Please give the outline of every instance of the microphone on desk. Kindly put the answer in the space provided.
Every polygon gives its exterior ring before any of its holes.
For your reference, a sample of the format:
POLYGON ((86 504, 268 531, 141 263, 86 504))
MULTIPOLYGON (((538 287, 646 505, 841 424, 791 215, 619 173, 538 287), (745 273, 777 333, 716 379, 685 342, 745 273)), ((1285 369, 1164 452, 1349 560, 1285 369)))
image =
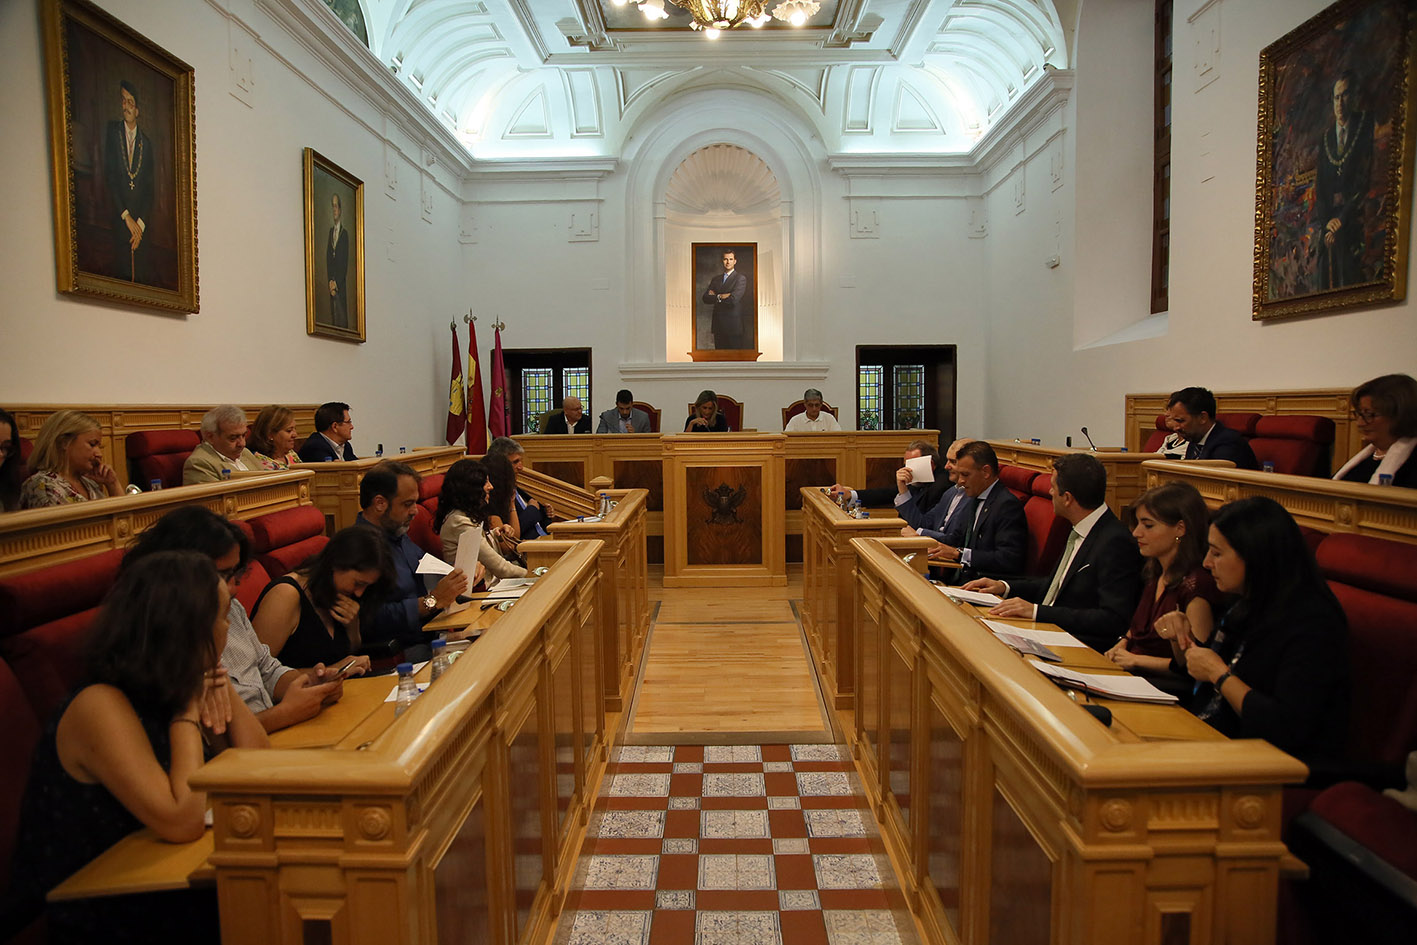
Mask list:
POLYGON ((1086 438, 1087 438, 1092 451, 1097 451, 1097 448, 1091 439, 1088 430, 1086 426, 1081 427, 1081 431, 1086 438))

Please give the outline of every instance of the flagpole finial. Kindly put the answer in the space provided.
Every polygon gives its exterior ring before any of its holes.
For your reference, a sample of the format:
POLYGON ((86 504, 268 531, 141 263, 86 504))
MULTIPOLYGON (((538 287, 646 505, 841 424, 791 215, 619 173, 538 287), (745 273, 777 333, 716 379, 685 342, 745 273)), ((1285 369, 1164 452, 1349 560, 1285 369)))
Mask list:
POLYGON ((476 317, 472 313, 472 309, 470 308, 467 314, 463 316, 463 320, 465 324, 469 324, 476 321, 476 317))
POLYGON ((506 327, 505 323, 499 319, 493 323, 493 328, 499 331, 505 329, 506 327))
POLYGON ((456 330, 456 325, 455 321, 450 321, 450 329, 454 331, 456 330))

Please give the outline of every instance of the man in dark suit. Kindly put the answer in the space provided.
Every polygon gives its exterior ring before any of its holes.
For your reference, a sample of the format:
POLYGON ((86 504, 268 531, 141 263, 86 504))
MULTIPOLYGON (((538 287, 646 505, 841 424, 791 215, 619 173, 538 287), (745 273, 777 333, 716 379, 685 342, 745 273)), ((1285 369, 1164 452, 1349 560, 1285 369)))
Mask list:
POLYGON ((338 193, 332 195, 331 215, 332 223, 326 243, 326 260, 330 306, 330 324, 335 327, 350 327, 346 292, 349 264, 349 232, 341 225, 342 205, 338 193))
POLYGON ((584 412, 583 404, 577 397, 569 396, 563 400, 563 410, 558 414, 554 414, 549 418, 545 434, 585 434, 591 432, 591 420, 584 412))
POLYGON ((1326 125, 1318 148, 1315 188, 1314 218, 1321 236, 1316 245, 1318 260, 1318 289, 1325 290, 1342 287, 1364 281, 1363 256, 1366 248, 1365 208, 1371 183, 1374 135, 1373 120, 1368 112, 1358 110, 1359 83, 1354 72, 1344 71, 1332 86, 1333 122, 1326 125))
POLYGON ((109 202, 109 225, 113 228, 115 252, 113 276, 135 282, 152 282, 145 241, 154 199, 154 165, 156 158, 150 138, 138 127, 139 109, 136 86, 125 79, 120 82, 120 104, 122 120, 107 123, 104 145, 104 183, 109 202))
POLYGON ((1074 453, 1055 459, 1051 492, 1055 513, 1073 525, 1061 558, 1052 576, 1008 581, 981 579, 965 584, 965 588, 1007 597, 990 610, 991 615, 1053 623, 1098 651, 1107 651, 1126 631, 1140 595, 1142 561, 1136 542, 1105 504, 1106 472, 1102 464, 1090 454, 1074 453))
POLYGON ((748 291, 748 280, 744 274, 736 270, 736 257, 733 251, 726 251, 722 258, 724 272, 710 280, 708 287, 702 297, 702 302, 712 305, 711 327, 715 350, 746 350, 752 347, 753 340, 744 326, 740 303, 748 291))
POLYGON ((1189 387, 1173 392, 1168 403, 1167 416, 1175 429, 1183 435, 1188 445, 1185 459, 1212 459, 1233 461, 1237 468, 1254 470, 1260 467, 1250 446, 1241 434, 1215 422, 1216 401, 1212 392, 1202 387, 1189 387))
POLYGON ((1022 503, 998 478, 999 462, 993 449, 985 441, 971 441, 959 448, 954 471, 956 481, 964 493, 963 504, 945 534, 944 541, 931 548, 929 555, 933 561, 959 564, 958 580, 964 581, 980 574, 1013 574, 1022 570, 1027 546, 1027 523, 1022 503))
POLYGON ((903 465, 896 471, 896 486, 854 490, 839 483, 833 485, 830 490, 833 496, 846 494, 850 500, 858 500, 867 508, 895 507, 897 513, 909 522, 932 509, 951 486, 951 481, 942 471, 938 449, 928 441, 916 440, 909 444, 903 454, 903 462, 923 456, 929 457, 935 480, 929 483, 915 483, 910 467, 903 465))
POLYGON ((316 432, 306 439, 298 451, 301 462, 311 463, 335 460, 353 461, 356 457, 350 443, 354 426, 350 417, 348 404, 339 402, 324 403, 316 410, 315 417, 316 432))

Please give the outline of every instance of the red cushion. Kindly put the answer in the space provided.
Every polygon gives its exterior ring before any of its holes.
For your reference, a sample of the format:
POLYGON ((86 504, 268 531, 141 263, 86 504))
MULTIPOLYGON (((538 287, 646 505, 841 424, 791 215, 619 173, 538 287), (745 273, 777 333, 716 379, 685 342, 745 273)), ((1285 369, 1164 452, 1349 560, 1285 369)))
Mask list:
POLYGON ((1258 419, 1250 445, 1262 466, 1265 462, 1273 463, 1275 471, 1288 474, 1327 477, 1329 445, 1334 439, 1334 423, 1329 418, 1313 416, 1263 416, 1258 419))
POLYGON ((325 521, 323 513, 315 506, 307 505, 266 514, 248 520, 253 538, 253 548, 259 554, 269 552, 285 546, 296 544, 312 537, 323 536, 325 532, 325 521))
POLYGON ((235 596, 245 609, 249 615, 261 593, 270 581, 270 577, 263 564, 259 561, 252 561, 246 570, 236 583, 235 596))
POLYGON ((145 487, 154 479, 160 480, 165 488, 180 486, 182 482, 182 468, 187 458, 200 442, 199 434, 195 431, 185 430, 158 430, 154 431, 140 431, 129 435, 125 441, 125 450, 136 473, 136 482, 145 487))
POLYGON ((1417 813, 1366 785, 1350 781, 1335 785, 1325 790, 1313 800, 1309 810, 1411 878, 1417 879, 1417 813))
POLYGON ((1027 498, 1031 493, 1031 486, 1033 481, 1038 475, 1038 471, 1010 465, 1001 465, 999 471, 999 477, 1002 482, 1018 498, 1022 500, 1027 498))
POLYGON ((1236 431, 1247 437, 1254 436, 1256 425, 1261 418, 1261 414, 1251 413, 1216 413, 1215 420, 1220 424, 1236 431))
POLYGON ((418 506, 415 511, 415 516, 409 527, 409 537, 423 550, 437 557, 442 558, 442 542, 438 534, 433 528, 434 515, 430 511, 422 506, 418 506))
POLYGON ((1261 437, 1307 440, 1320 444, 1333 443, 1336 425, 1330 418, 1318 416, 1296 415, 1294 416, 1261 416, 1256 423, 1255 435, 1261 437))
POLYGON ((1061 554, 1071 527, 1066 520, 1056 515, 1051 499, 1032 496, 1023 504, 1027 523, 1028 541, 1025 562, 1025 573, 1034 576, 1052 573, 1061 554))
POLYGON ((0 727, 0 758, 5 758, 4 773, 0 777, 0 889, 8 888, 10 866, 23 796, 34 749, 42 731, 42 726, 30 706, 18 679, 8 664, 0 660, 0 718, 5 721, 0 727))
POLYGON ((289 544, 281 546, 256 555, 256 561, 262 565, 270 578, 279 577, 299 567, 322 550, 330 539, 322 534, 289 544))
POLYGON ((435 501, 440 494, 445 475, 444 473, 434 473, 422 477, 419 484, 419 499, 421 504, 431 499, 435 501))
POLYGON ((0 579, 0 635, 15 634, 79 611, 97 606, 114 581, 123 553, 121 549, 113 550, 0 579))
POLYGON ((1154 431, 1148 438, 1140 451, 1150 453, 1159 452, 1168 432, 1154 431))
POLYGON ((1032 480, 1031 487, 1031 495, 1051 500, 1050 492, 1052 485, 1052 473, 1040 473, 1032 480))
POLYGON ((19 679, 36 717, 43 722, 78 685, 84 674, 84 646, 99 610, 95 607, 43 624, 23 633, 0 640, 0 653, 19 679))
POLYGON ((1417 545, 1366 536, 1347 534, 1329 534, 1321 543, 1316 554, 1317 561, 1326 578, 1410 601, 1417 601, 1417 545))

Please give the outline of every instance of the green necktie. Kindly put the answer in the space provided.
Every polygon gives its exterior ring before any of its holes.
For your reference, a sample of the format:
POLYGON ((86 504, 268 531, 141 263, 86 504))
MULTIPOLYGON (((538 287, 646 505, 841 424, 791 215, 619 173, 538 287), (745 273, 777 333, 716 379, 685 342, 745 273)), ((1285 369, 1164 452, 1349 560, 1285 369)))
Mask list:
POLYGON ((1052 605, 1055 601, 1079 536, 1074 528, 1069 533, 1061 558, 1047 592, 1041 603, 1045 606, 1052 605))

